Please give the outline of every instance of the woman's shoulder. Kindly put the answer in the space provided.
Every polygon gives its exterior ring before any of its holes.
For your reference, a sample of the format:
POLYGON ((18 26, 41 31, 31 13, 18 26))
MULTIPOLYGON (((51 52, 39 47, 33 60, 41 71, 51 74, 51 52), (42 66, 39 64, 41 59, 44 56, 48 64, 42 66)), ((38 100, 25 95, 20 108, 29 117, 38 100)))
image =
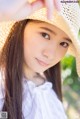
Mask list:
POLYGON ((4 98, 4 91, 5 87, 4 82, 5 84, 4 79, 4 75, 3 71, 0 70, 0 99, 4 98))
POLYGON ((4 76, 2 71, 0 69, 0 111, 1 111, 3 106, 5 95, 5 89, 4 80, 4 76))

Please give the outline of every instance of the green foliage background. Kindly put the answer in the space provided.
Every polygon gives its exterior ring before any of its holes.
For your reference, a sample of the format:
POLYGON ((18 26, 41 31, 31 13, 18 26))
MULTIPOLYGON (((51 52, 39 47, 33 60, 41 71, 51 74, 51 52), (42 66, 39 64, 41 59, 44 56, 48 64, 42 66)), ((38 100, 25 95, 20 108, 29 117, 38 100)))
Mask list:
MULTIPOLYGON (((75 57, 74 57, 70 55, 66 55, 63 59, 61 63, 62 71, 63 86, 63 95, 65 99, 68 104, 68 106, 66 110, 68 115, 68 119, 74 119, 77 117, 74 117, 74 115, 76 116, 78 114, 78 118, 76 119, 80 119, 80 78, 77 73, 76 68, 76 62, 75 57), (73 115, 74 112, 72 112, 72 118, 70 114, 69 114, 71 110, 71 109, 68 108, 72 107, 75 111, 76 112, 78 113, 76 114, 73 115)), ((80 28, 78 34, 79 40, 80 38, 80 28)), ((80 0, 79 1, 79 6, 80 4, 80 0)))
POLYGON ((76 62, 74 57, 72 56, 67 55, 64 59, 63 58, 61 65, 62 63, 62 75, 63 81, 63 85, 69 85, 74 91, 78 92, 79 91, 80 93, 80 79, 77 74, 76 69, 76 62))
MULTIPOLYGON (((63 80, 64 78, 63 84, 65 85, 69 85, 73 90, 77 92, 78 91, 80 91, 80 78, 77 73, 76 66, 76 64, 75 57, 74 57, 70 55, 66 55, 66 57, 64 57, 61 63, 63 73, 62 76, 63 80)), ((79 40, 80 38, 80 28, 78 34, 79 40)))

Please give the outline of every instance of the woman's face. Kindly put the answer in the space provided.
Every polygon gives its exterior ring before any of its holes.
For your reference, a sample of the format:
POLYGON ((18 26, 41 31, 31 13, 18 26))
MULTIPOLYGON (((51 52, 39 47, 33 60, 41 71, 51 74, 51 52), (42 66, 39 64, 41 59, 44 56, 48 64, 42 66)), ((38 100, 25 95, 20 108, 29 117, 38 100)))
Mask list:
POLYGON ((24 30, 24 58, 25 66, 27 69, 32 71, 33 72, 41 73, 44 72, 44 71, 58 63, 63 57, 67 51, 69 46, 71 43, 71 42, 67 35, 61 30, 55 26, 53 26, 50 24, 42 22, 36 21, 30 21, 26 26, 24 30))

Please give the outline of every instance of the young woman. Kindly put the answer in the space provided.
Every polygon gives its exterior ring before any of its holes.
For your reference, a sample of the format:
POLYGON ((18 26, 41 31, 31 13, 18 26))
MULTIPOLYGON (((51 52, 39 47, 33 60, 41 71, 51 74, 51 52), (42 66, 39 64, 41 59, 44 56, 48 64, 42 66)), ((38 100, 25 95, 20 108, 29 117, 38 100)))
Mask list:
POLYGON ((70 6, 69 4, 64 4, 64 3, 62 4, 63 8, 60 13, 55 10, 54 15, 54 17, 50 20, 47 19, 46 14, 46 9, 44 8, 37 11, 30 16, 28 16, 25 20, 14 23, 12 24, 14 24, 11 29, 9 28, 12 23, 9 23, 7 28, 7 23, 3 23, 2 26, 4 26, 4 31, 2 30, 1 32, 2 36, 0 39, 3 40, 4 38, 4 34, 6 34, 10 30, 10 32, 8 36, 0 53, 0 111, 7 111, 8 113, 8 118, 11 119, 63 119, 67 119, 62 103, 61 81, 60 62, 61 60, 67 52, 74 53, 72 54, 76 57, 77 65, 77 69, 79 76, 80 74, 80 41, 78 37, 78 33, 80 28, 80 23, 79 22, 80 20, 79 7, 77 3, 70 6))

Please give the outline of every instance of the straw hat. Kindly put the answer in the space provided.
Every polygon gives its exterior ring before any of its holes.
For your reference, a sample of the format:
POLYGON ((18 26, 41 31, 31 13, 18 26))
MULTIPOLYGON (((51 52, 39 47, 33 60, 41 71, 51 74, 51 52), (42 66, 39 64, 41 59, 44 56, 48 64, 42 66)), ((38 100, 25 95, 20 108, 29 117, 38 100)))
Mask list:
MULTIPOLYGON (((54 10, 53 14, 53 18, 50 20, 47 19, 47 17, 46 8, 42 8, 39 10, 38 10, 29 16, 25 17, 28 19, 31 19, 44 21, 51 24, 56 26, 65 32, 69 37, 72 41, 72 45, 70 46, 68 52, 66 52, 74 56, 75 56, 76 60, 76 65, 78 74, 80 77, 80 38, 78 34, 79 34, 80 28, 80 8, 78 3, 74 2, 70 3, 68 2, 66 3, 62 2, 61 5, 61 11, 59 12, 56 10, 54 10)), ((0 49, 1 49, 5 41, 7 36, 9 33, 10 29, 15 22, 16 21, 10 21, 8 22, 1 22, 0 25, 0 49)), ((30 2, 33 0, 29 0, 30 2)))

